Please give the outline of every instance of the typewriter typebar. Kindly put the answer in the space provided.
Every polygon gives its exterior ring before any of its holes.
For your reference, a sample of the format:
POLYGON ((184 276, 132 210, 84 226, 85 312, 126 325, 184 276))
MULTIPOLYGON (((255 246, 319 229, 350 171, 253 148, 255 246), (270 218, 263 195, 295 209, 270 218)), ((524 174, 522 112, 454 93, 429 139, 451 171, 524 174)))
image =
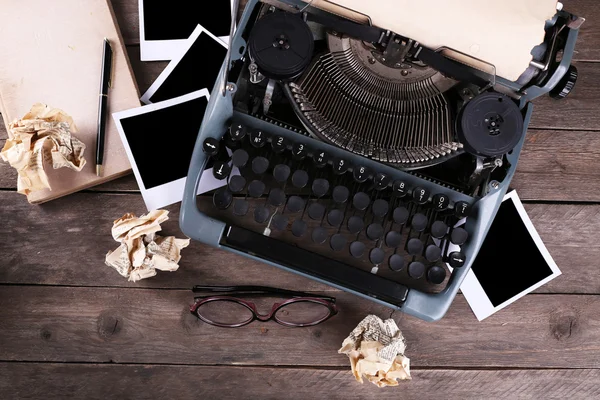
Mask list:
POLYGON ((544 25, 544 42, 532 49, 532 60, 516 82, 498 76, 485 60, 466 61, 450 49, 428 49, 416 40, 315 7, 311 2, 250 0, 229 45, 228 55, 211 97, 194 150, 181 207, 180 227, 192 239, 306 276, 430 321, 442 318, 452 302, 479 249, 514 174, 533 108, 531 100, 543 94, 564 99, 574 87, 578 72, 570 64, 581 19, 561 10, 544 25), (201 174, 211 173, 224 184, 213 193, 210 205, 196 198, 201 174))

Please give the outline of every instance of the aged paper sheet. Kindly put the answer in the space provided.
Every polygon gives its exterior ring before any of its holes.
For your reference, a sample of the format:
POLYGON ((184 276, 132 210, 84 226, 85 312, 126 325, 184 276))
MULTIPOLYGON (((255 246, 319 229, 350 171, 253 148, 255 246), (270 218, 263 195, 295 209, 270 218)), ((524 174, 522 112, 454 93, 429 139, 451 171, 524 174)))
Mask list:
POLYGON ((0 153, 1 158, 17 170, 18 174, 17 188, 19 193, 27 195, 32 192, 44 189, 52 189, 44 168, 44 160, 51 160, 54 169, 66 167, 80 172, 87 163, 83 155, 86 145, 71 134, 77 130, 72 118, 63 111, 37 102, 24 117, 9 124, 8 133, 9 137, 0 153))
POLYGON ((138 218, 134 214, 128 213, 114 221, 111 232, 114 240, 122 244, 116 249, 107 253, 105 263, 116 270, 122 276, 133 282, 157 275, 157 270, 166 271, 176 271, 179 267, 178 263, 181 258, 181 250, 189 245, 191 239, 178 239, 172 236, 162 237, 155 233, 161 230, 160 224, 168 219, 168 210, 155 210, 138 218))
POLYGON ((369 17, 373 25, 383 28, 415 40, 434 50, 447 47, 495 66, 496 74, 514 82, 524 72, 532 59, 531 50, 543 41, 545 33, 545 21, 552 18, 556 12, 557 0, 431 0, 427 1, 395 0, 366 1, 362 0, 303 0, 317 7, 328 9, 337 6, 335 10, 351 19, 361 22, 356 13, 362 14, 369 17))
POLYGON ((404 355, 406 344, 403 336, 393 319, 388 319, 384 321, 374 315, 370 315, 363 319, 344 341, 338 352, 349 356, 352 372, 358 382, 363 383, 363 376, 368 380, 379 387, 392 386, 398 386, 398 379, 403 380, 410 379, 410 360, 404 355))

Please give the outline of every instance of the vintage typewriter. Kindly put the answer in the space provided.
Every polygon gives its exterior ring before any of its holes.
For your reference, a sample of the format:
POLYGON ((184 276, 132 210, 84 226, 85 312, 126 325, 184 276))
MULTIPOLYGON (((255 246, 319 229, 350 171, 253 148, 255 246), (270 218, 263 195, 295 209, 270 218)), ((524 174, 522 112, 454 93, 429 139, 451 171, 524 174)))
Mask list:
MULTIPOLYGON (((480 46, 464 49, 424 44, 421 38, 402 35, 405 22, 399 23, 389 13, 407 13, 405 9, 395 10, 391 1, 262 1, 249 0, 231 40, 227 57, 209 103, 191 161, 180 217, 181 229, 193 239, 294 272, 365 297, 426 320, 438 320, 445 314, 479 249, 515 171, 532 110, 531 99, 546 94, 558 99, 568 96, 577 78, 577 68, 570 66, 578 31, 583 19, 563 11, 554 1, 549 19, 541 18, 541 37, 528 50, 526 63, 516 76, 512 65, 493 51, 481 58, 469 54, 480 46), (224 184, 214 193, 211 205, 199 208, 198 184, 202 173, 211 173, 224 184), (366 14, 377 9, 378 18, 366 14)), ((465 30, 449 40, 455 44, 476 33, 465 30)), ((497 53, 512 53, 513 40, 497 53)), ((458 7, 463 2, 449 1, 458 7)))

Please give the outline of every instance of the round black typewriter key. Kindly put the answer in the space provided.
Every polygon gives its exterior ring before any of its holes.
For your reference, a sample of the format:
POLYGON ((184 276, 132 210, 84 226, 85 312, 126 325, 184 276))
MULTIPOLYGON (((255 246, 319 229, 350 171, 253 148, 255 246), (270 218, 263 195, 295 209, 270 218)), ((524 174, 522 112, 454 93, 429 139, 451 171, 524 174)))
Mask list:
POLYGON ((385 257, 385 252, 380 248, 374 248, 370 251, 369 255, 369 259, 372 264, 377 265, 381 264, 384 261, 385 257))
POLYGON ((288 217, 285 216, 280 214, 278 214, 273 217, 272 221, 272 225, 274 229, 281 231, 285 231, 287 227, 288 223, 288 217))
POLYGON ((468 203, 463 201, 460 201, 455 203, 454 208, 455 215, 460 218, 465 218, 463 217, 469 216, 468 215, 470 211, 470 207, 468 203))
POLYGON ((348 188, 344 186, 338 185, 333 190, 333 192, 332 196, 334 201, 339 204, 342 204, 346 202, 349 196, 349 190, 348 188))
POLYGON ((384 229, 381 224, 377 223, 373 223, 369 225, 368 226, 366 232, 367 237, 372 240, 377 240, 382 238, 383 237, 384 229))
POLYGON ((264 173, 268 169, 269 163, 268 159, 264 157, 257 157, 252 160, 252 171, 256 174, 260 175, 264 173))
POLYGON ((364 254, 366 248, 365 244, 359 241, 353 241, 350 245, 350 246, 349 250, 351 255, 355 258, 361 258, 364 254))
POLYGON ((443 222, 441 221, 434 221, 432 225, 430 230, 433 237, 438 239, 442 239, 446 234, 448 230, 448 226, 443 222))
POLYGON ((328 236, 327 230, 322 227, 318 227, 313 230, 311 236, 313 243, 322 244, 327 240, 328 236))
POLYGON ((432 199, 432 203, 434 208, 441 211, 447 209, 447 208, 449 204, 449 197, 443 194, 435 194, 432 199))
POLYGON ((423 263, 416 261, 412 262, 408 265, 408 275, 413 278, 417 279, 421 278, 424 274, 425 270, 425 267, 423 263))
POLYGON ((272 139, 271 145, 274 152, 278 154, 282 153, 287 149, 288 143, 287 139, 286 139, 282 136, 277 136, 272 139))
POLYGON ((315 196, 319 198, 324 196, 328 191, 330 186, 329 181, 325 179, 320 178, 314 180, 312 186, 312 191, 315 196))
POLYGON ((252 146, 256 148, 260 148, 264 147, 268 140, 268 135, 264 132, 260 130, 255 130, 250 133, 250 142, 252 146))
POLYGON ((264 206, 258 206, 254 211, 254 218, 257 223, 265 223, 268 219, 270 215, 270 212, 268 208, 264 206))
POLYGON ((330 246, 332 250, 337 251, 341 251, 345 246, 347 242, 346 238, 341 234, 333 234, 330 240, 330 246))
POLYGON ((353 234, 358 234, 364 227, 364 222, 362 218, 357 216, 353 216, 348 219, 348 223, 347 224, 349 232, 353 234))
POLYGON ((249 155, 246 150, 242 149, 238 149, 233 152, 232 157, 232 161, 233 165, 239 168, 240 168, 244 167, 247 163, 249 158, 249 155))
POLYGON ((232 194, 227 187, 222 187, 215 191, 213 198, 213 202, 214 206, 218 209, 223 210, 227 209, 231 205, 233 198, 232 194))
POLYGON ((435 284, 440 284, 444 282, 446 275, 446 270, 440 266, 436 265, 432 265, 427 271, 427 279, 430 283, 435 284))
POLYGON ((355 181, 359 183, 363 183, 367 181, 370 175, 370 171, 367 167, 363 166, 355 166, 353 170, 353 176, 355 181))
POLYGON ((221 161, 215 161, 213 165, 212 172, 213 170, 213 175, 216 179, 221 180, 226 179, 229 174, 231 171, 231 167, 228 163, 221 161))
POLYGON ((393 189, 394 193, 396 196, 401 198, 407 195, 408 191, 408 184, 404 181, 400 180, 396 180, 393 184, 393 189))
POLYGON ((414 201, 418 204, 425 204, 429 199, 430 192, 426 189, 421 187, 415 187, 413 190, 413 197, 414 201))
POLYGON ((342 175, 346 173, 350 167, 350 163, 348 161, 338 157, 337 157, 332 160, 332 166, 334 174, 338 175, 342 175))
POLYGON ((293 213, 298 212, 304 209, 305 205, 304 201, 301 197, 297 196, 291 196, 288 201, 287 205, 287 209, 291 212, 293 213))
POLYGON ((292 147, 292 157, 297 160, 301 160, 305 158, 308 154, 308 150, 306 145, 302 143, 294 143, 292 147))
POLYGON ((307 225, 305 221, 301 220, 295 220, 292 224, 292 234, 297 237, 301 237, 306 233, 307 229, 307 225))
POLYGON ((246 179, 242 176, 238 175, 235 175, 230 178, 228 185, 229 188, 232 193, 238 193, 243 191, 245 187, 246 183, 246 179))
POLYGON ((292 175, 292 183, 294 187, 299 188, 303 188, 307 185, 309 178, 307 172, 303 170, 296 170, 292 175))
POLYGON ((316 151, 313 156, 313 160, 317 168, 321 168, 325 166, 329 161, 331 157, 330 156, 329 154, 323 151, 316 151))
POLYGON ((327 220, 330 225, 335 227, 339 227, 343 221, 344 217, 344 213, 341 210, 335 209, 331 210, 330 210, 327 216, 327 220))
POLYGON ((428 221, 427 217, 423 214, 419 213, 417 213, 412 217, 411 224, 412 229, 418 232, 421 232, 425 230, 427 225, 428 221))
POLYGON ((430 262, 434 262, 438 261, 441 257, 442 251, 438 246, 431 244, 425 249, 425 258, 430 262))
POLYGON ((210 137, 206 139, 205 139, 203 143, 203 152, 209 156, 214 156, 218 154, 219 152, 220 144, 218 140, 214 138, 210 137))
POLYGON ((401 239, 402 237, 400 233, 395 231, 390 231, 386 234, 385 241, 387 246, 391 248, 395 248, 400 246, 402 242, 401 239))
POLYGON ((409 212, 407 208, 402 206, 395 208, 393 212, 393 218, 395 223, 401 224, 405 224, 407 221, 409 217, 409 212))
POLYGON ((248 194, 252 197, 256 198, 260 198, 264 193, 265 189, 265 185, 262 181, 254 180, 248 185, 248 194))
POLYGON ((382 199, 378 199, 373 202, 372 209, 372 211, 373 215, 379 218, 383 217, 388 213, 389 209, 389 205, 387 201, 382 199))
POLYGON ((353 200, 353 206, 357 209, 362 211, 366 209, 369 206, 370 202, 370 198, 366 193, 362 192, 359 192, 354 195, 353 200))
POLYGON ((467 241, 468 235, 467 231, 463 228, 458 227, 453 229, 450 236, 450 239, 452 243, 460 246, 464 244, 467 241))
POLYGON ((314 202, 310 205, 308 209, 308 214, 311 219, 316 220, 321 220, 323 217, 325 213, 325 206, 319 203, 314 202))
POLYGON ((285 203, 286 198, 285 194, 283 190, 278 188, 273 188, 269 193, 268 198, 267 200, 269 204, 275 207, 279 207, 285 203))
POLYGON ((375 175, 374 179, 375 189, 379 191, 383 190, 387 188, 391 182, 391 177, 388 175, 380 172, 375 175))
POLYGON ((458 251, 454 251, 456 252, 451 252, 448 257, 448 262, 451 267, 455 268, 459 268, 463 266, 465 262, 465 256, 462 252, 458 251))
POLYGON ((231 139, 235 141, 239 141, 245 137, 247 133, 247 129, 243 124, 237 123, 235 123, 230 126, 230 135, 231 139))
POLYGON ((422 253, 423 249, 423 243, 420 239, 414 238, 412 238, 408 240, 406 247, 406 251, 411 255, 418 255, 422 253))
POLYGON ((404 267, 404 258, 399 254, 395 254, 391 255, 388 261, 389 267, 392 271, 398 272, 402 270, 404 267))
POLYGON ((249 208, 249 204, 246 200, 242 199, 235 199, 233 205, 233 214, 237 216, 245 216, 247 213, 249 208))
POLYGON ((273 171, 273 175, 276 181, 280 183, 285 183, 289 177, 291 173, 290 167, 286 165, 282 164, 279 164, 274 167, 273 171))

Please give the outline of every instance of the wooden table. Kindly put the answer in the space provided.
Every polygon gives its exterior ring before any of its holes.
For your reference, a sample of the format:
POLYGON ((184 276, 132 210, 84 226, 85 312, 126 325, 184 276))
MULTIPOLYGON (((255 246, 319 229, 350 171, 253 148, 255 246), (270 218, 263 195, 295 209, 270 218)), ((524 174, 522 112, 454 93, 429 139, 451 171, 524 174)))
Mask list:
MULTIPOLYGON (((480 324, 459 294, 444 320, 429 324, 397 312, 393 315, 407 339, 414 380, 383 390, 353 381, 346 356, 336 354, 341 342, 362 318, 371 312, 387 318, 392 310, 275 268, 195 243, 184 250, 180 270, 131 284, 102 262, 107 251, 117 247, 110 235, 111 222, 126 212, 144 213, 145 209, 133 175, 41 206, 30 206, 22 195, 16 193, 16 173, 4 162, 0 166, 0 398, 50 397, 179 399, 248 398, 402 398, 597 398, 600 394, 600 245, 600 23, 600 9, 594 0, 565 1, 565 9, 589 19, 582 28, 575 58, 580 77, 573 95, 563 102, 538 98, 526 143, 513 184, 525 203, 525 207, 563 275, 480 324), (290 329, 274 323, 254 323, 239 329, 221 329, 197 321, 187 310, 193 296, 189 289, 195 284, 259 284, 335 294, 342 312, 327 323, 312 328, 290 329)), ((137 5, 136 0, 112 0, 142 94, 167 64, 140 62, 137 5)), ((179 206, 173 206, 164 232, 181 236, 177 223, 179 206)), ((0 147, 7 136, 2 125, 0 147)))

